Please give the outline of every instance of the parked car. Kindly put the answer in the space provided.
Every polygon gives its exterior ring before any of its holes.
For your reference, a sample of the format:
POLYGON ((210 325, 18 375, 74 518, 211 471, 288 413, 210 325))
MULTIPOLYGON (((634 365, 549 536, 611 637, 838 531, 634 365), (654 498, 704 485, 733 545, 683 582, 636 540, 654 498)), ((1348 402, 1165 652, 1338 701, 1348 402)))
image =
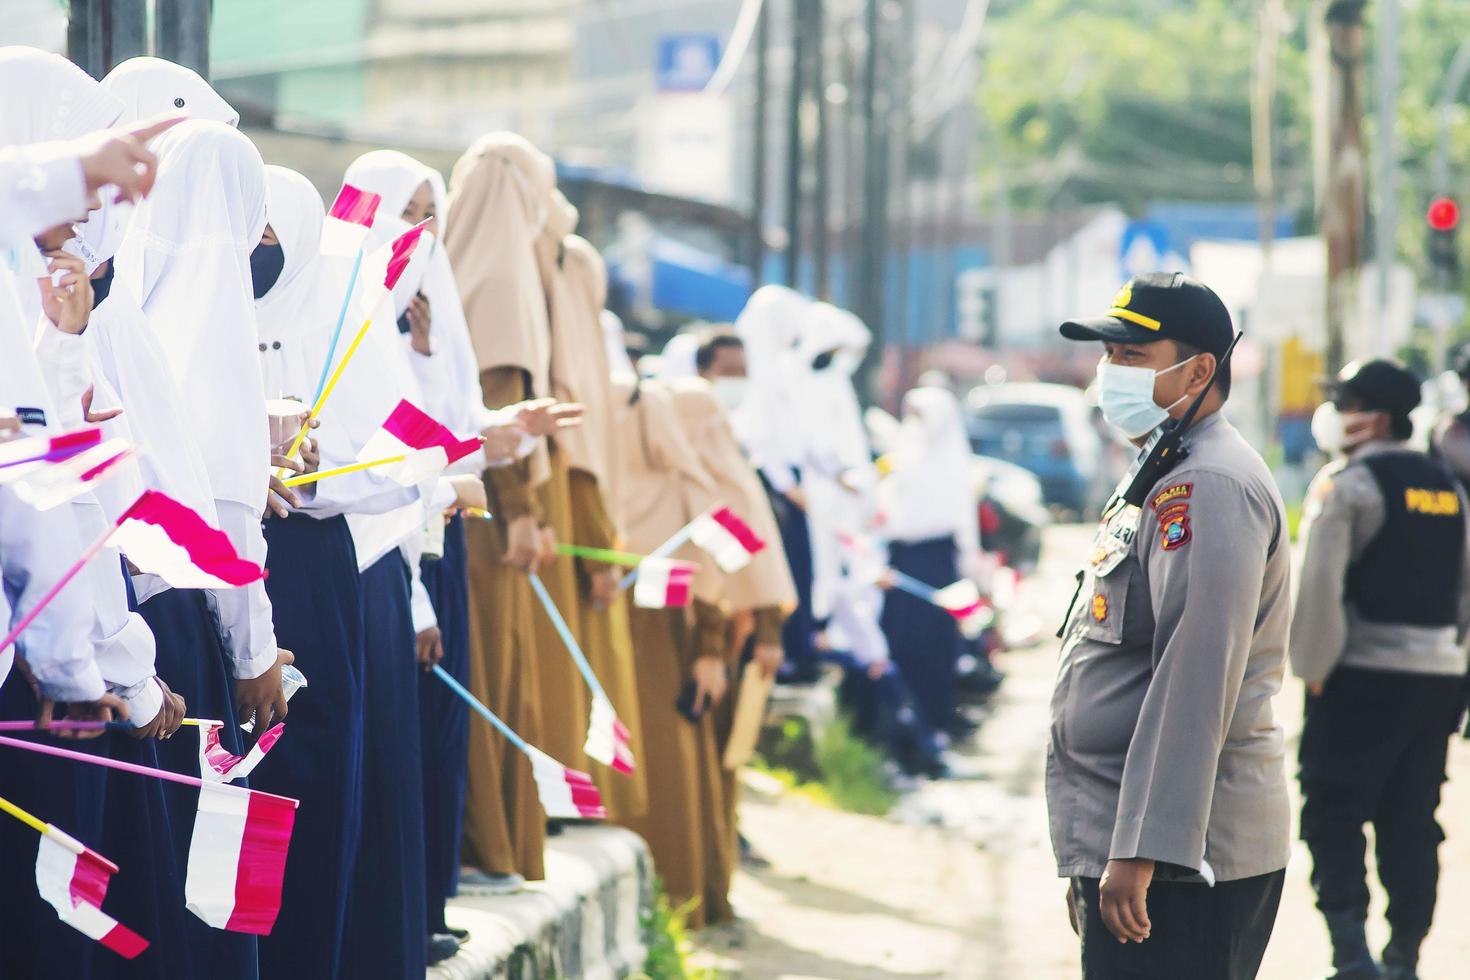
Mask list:
POLYGON ((1081 519, 1097 514, 1108 489, 1103 459, 1105 444, 1093 421, 1093 410, 1081 389, 1065 385, 1041 383, 1007 383, 977 387, 970 392, 965 404, 970 441, 976 453, 1020 466, 1040 479, 1046 504, 1081 519))

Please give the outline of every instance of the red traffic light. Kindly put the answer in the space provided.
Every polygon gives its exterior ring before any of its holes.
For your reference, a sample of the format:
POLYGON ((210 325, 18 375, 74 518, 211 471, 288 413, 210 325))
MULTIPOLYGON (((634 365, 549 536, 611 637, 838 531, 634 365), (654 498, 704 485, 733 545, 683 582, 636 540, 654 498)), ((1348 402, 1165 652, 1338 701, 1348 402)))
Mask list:
POLYGON ((1431 201, 1426 214, 1426 219, 1429 226, 1433 231, 1446 232, 1451 231, 1457 226, 1460 216, 1460 210, 1456 201, 1448 197, 1438 197, 1431 201))

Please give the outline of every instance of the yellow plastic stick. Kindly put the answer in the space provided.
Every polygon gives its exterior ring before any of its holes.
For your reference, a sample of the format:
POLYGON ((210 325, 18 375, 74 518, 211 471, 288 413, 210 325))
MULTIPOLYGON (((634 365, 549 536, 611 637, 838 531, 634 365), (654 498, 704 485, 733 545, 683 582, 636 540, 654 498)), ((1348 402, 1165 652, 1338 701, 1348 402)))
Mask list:
MULTIPOLYGON (((295 458, 308 433, 311 420, 319 416, 327 400, 341 376, 345 368, 364 338, 373 321, 370 316, 362 325, 331 375, 292 444, 287 454, 288 459, 295 458)), ((284 477, 287 471, 284 467, 278 471, 277 477, 284 477)))
POLYGON ((291 488, 334 476, 343 475, 375 467, 403 461, 408 456, 401 455, 379 460, 358 463, 319 472, 303 474, 284 480, 284 486, 291 488))
POLYGON ((0 798, 0 810, 14 817, 41 834, 47 833, 48 825, 33 815, 17 806, 4 798, 0 798))

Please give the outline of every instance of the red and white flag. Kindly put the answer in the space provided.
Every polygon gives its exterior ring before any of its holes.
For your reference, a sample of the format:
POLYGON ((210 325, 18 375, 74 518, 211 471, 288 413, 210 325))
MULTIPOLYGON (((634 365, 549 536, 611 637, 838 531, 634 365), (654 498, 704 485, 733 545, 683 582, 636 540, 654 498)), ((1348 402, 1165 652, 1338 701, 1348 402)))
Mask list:
POLYGON ((961 579, 935 592, 935 603, 953 616, 965 637, 972 638, 979 635, 992 619, 988 606, 975 583, 969 579, 961 579))
POLYGON ((631 774, 636 769, 636 761, 632 753, 630 732, 618 717, 613 706, 605 696, 596 694, 592 702, 588 732, 583 751, 591 758, 623 774, 631 774))
POLYGON ((298 801, 220 783, 207 783, 200 787, 199 805, 190 846, 185 887, 187 908, 210 926, 231 931, 268 936, 279 914, 285 865, 298 801))
POLYGON ((752 556, 765 548, 766 544, 746 523, 726 507, 719 507, 695 519, 691 526, 690 539, 702 549, 709 553, 722 570, 729 572, 737 571, 748 564, 752 556))
POLYGON ((200 738, 200 776, 207 782, 230 782, 247 777, 283 735, 285 722, 276 724, 262 735, 244 756, 234 755, 220 743, 220 733, 224 726, 223 722, 210 720, 200 720, 198 727, 200 738))
POLYGON ((362 270, 363 289, 360 298, 362 314, 366 317, 373 316, 381 305, 391 294, 394 287, 405 272, 430 219, 426 219, 366 256, 362 270))
POLYGON ((346 256, 355 256, 362 246, 373 223, 377 207, 381 201, 380 195, 363 191, 351 185, 344 184, 326 215, 321 233, 320 250, 323 255, 346 256))
POLYGON ((527 745, 524 749, 531 763, 540 801, 546 816, 553 819, 576 819, 599 820, 607 817, 597 786, 587 774, 568 768, 534 747, 527 745))
POLYGON ((37 437, 16 439, 0 443, 0 483, 11 482, 33 469, 52 463, 63 461, 100 444, 102 440, 101 428, 86 428, 48 437, 37 437))
POLYGON ((110 540, 141 571, 159 575, 173 587, 216 589, 240 587, 265 578, 265 571, 261 566, 240 557, 225 533, 211 526, 190 508, 158 491, 147 490, 124 513, 110 540))
POLYGON ((148 941, 101 911, 111 875, 118 871, 117 866, 63 832, 48 825, 40 838, 35 869, 37 886, 40 894, 57 912, 62 921, 127 959, 133 959, 149 946, 148 941))
POLYGON ((382 426, 365 444, 357 456, 357 461, 363 463, 403 457, 401 461, 375 468, 387 478, 406 486, 412 486, 437 476, 448 465, 479 450, 481 446, 477 439, 460 439, 449 429, 406 400, 401 400, 382 426))
POLYGON ((691 599, 693 577, 699 566, 691 562, 649 556, 638 564, 638 577, 634 584, 633 593, 634 604, 641 608, 656 609, 687 606, 691 599))
POLYGON ((122 464, 135 457, 136 452, 125 439, 111 439, 60 461, 29 469, 10 483, 16 496, 37 510, 48 510, 81 496, 122 471, 122 464))

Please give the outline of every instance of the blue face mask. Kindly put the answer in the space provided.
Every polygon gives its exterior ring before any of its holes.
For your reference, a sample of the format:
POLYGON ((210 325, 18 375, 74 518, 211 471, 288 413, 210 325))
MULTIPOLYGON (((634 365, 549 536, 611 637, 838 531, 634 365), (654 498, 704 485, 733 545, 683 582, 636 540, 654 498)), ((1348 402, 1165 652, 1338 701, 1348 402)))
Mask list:
POLYGON ((284 253, 281 244, 269 245, 261 243, 251 253, 250 262, 253 284, 254 299, 262 299, 276 283, 281 275, 284 265, 284 253))
POLYGON ((1146 368, 1117 365, 1104 361, 1098 366, 1099 405, 1105 420, 1129 439, 1139 439, 1149 434, 1169 417, 1169 411, 1187 398, 1187 394, 1166 408, 1158 406, 1153 399, 1156 377, 1172 372, 1188 363, 1192 357, 1161 371, 1146 368))

